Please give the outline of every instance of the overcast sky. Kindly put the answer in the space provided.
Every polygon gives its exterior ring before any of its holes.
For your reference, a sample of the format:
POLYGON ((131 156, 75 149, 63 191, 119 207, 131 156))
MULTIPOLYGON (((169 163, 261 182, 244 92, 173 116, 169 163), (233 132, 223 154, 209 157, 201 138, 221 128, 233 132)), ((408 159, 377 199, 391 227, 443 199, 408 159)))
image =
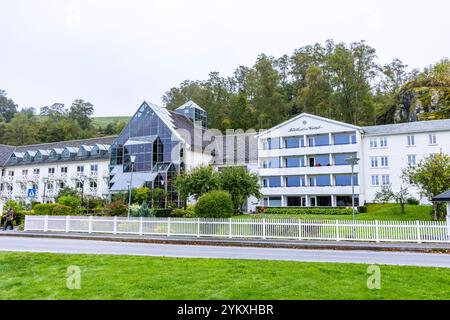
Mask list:
POLYGON ((161 97, 170 88, 187 79, 205 79, 213 69, 228 77, 238 65, 251 66, 260 52, 277 57, 302 46, 332 38, 337 42, 344 41, 348 43, 364 39, 376 49, 381 62, 388 62, 396 56, 413 68, 420 68, 436 62, 450 53, 450 0, 368 0, 311 0, 307 1, 293 0, 166 0, 162 1, 112 0, 0 0, 0 87, 22 107, 41 107, 58 101, 69 106, 75 98, 82 98, 94 103, 96 116, 131 115, 144 99, 161 105, 161 97))

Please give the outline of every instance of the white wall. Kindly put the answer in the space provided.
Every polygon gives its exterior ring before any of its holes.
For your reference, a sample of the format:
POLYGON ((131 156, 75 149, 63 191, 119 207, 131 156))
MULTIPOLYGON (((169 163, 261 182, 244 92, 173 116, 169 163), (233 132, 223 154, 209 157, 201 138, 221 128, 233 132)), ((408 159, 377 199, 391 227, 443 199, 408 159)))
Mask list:
MULTIPOLYGON (((61 172, 61 167, 67 167, 67 174, 64 182, 67 187, 75 188, 76 182, 75 178, 77 174, 77 166, 84 165, 84 173, 88 177, 92 177, 86 180, 84 186, 84 196, 106 197, 108 193, 108 185, 107 180, 109 160, 107 159, 91 159, 87 161, 62 161, 51 163, 38 164, 38 163, 5 167, 5 177, 1 177, 0 181, 9 180, 8 175, 10 171, 14 171, 13 188, 12 196, 4 191, 0 194, 5 201, 8 197, 15 200, 24 200, 26 203, 30 201, 22 191, 20 181, 26 178, 22 174, 22 170, 28 170, 28 177, 34 176, 33 169, 39 169, 40 171, 38 178, 38 193, 35 201, 44 202, 44 178, 59 178, 64 176, 61 172), (97 164, 98 168, 97 175, 91 173, 91 164, 97 164), (89 181, 97 181, 97 189, 91 189, 89 181), (51 176, 48 172, 49 168, 55 168, 55 174, 51 176)), ((53 193, 46 188, 45 202, 52 201, 57 194, 59 189, 59 185, 58 180, 54 180, 54 189, 53 193)), ((26 190, 32 187, 32 181, 25 182, 26 190)))
MULTIPOLYGON (((365 161, 363 169, 365 176, 365 182, 364 186, 367 202, 373 202, 376 192, 382 187, 380 186, 372 186, 371 175, 378 175, 380 184, 382 183, 381 178, 382 175, 388 175, 394 192, 400 189, 402 182, 400 177, 403 169, 407 168, 408 164, 408 155, 416 155, 416 164, 425 157, 431 154, 442 152, 446 154, 450 154, 450 131, 443 132, 428 132, 390 135, 367 135, 363 137, 363 150, 365 161), (407 146, 407 135, 414 135, 415 146, 407 146), (388 157, 388 167, 381 167, 380 159, 383 155, 388 157), (378 157, 378 168, 371 168, 371 157, 378 157), (380 148, 379 143, 381 137, 387 137, 387 147, 380 148), (429 134, 436 134, 436 145, 429 144, 429 134), (370 138, 377 138, 377 148, 370 148, 370 138)), ((417 188, 413 186, 409 185, 409 191, 413 197, 420 200, 422 204, 429 203, 427 199, 421 198, 417 188)))

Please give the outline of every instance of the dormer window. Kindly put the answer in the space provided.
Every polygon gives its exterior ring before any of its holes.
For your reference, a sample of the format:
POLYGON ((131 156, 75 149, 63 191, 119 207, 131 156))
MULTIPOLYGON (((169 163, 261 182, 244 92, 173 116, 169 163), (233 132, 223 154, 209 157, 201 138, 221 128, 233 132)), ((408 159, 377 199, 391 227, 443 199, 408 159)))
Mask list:
POLYGON ((87 154, 86 150, 82 147, 81 147, 78 152, 77 155, 79 157, 85 157, 87 154))

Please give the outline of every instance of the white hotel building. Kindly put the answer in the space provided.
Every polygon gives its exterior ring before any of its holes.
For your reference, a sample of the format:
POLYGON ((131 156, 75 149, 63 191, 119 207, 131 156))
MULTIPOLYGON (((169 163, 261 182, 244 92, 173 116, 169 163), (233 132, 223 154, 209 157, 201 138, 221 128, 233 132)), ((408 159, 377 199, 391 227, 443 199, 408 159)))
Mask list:
MULTIPOLYGON (((440 151, 450 155, 450 120, 439 120, 364 127, 360 127, 304 113, 293 118, 258 135, 258 170, 260 177, 262 198, 259 205, 269 206, 351 206, 352 188, 351 184, 352 170, 346 159, 353 156, 360 159, 358 165, 354 166, 354 186, 357 203, 373 202, 376 192, 383 185, 391 184, 394 191, 398 190, 401 184, 400 176, 403 168, 417 163, 426 156, 440 151)), ((421 198, 416 188, 410 188, 411 196, 427 204, 427 199, 421 198)))

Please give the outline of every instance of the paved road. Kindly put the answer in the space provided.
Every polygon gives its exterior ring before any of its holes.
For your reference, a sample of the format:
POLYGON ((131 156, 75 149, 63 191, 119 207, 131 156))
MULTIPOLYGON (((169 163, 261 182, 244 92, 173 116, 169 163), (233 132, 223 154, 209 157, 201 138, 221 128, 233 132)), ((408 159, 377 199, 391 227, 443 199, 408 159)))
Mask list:
POLYGON ((157 256, 199 258, 219 258, 242 259, 275 260, 314 262, 331 262, 377 264, 426 266, 450 268, 450 254, 413 253, 409 252, 384 252, 362 251, 314 250, 287 249, 277 248, 262 248, 219 246, 203 246, 183 245, 117 242, 89 240, 42 238, 10 237, 5 236, 0 238, 0 251, 47 252, 53 253, 86 254, 140 255, 145 256, 157 256))

